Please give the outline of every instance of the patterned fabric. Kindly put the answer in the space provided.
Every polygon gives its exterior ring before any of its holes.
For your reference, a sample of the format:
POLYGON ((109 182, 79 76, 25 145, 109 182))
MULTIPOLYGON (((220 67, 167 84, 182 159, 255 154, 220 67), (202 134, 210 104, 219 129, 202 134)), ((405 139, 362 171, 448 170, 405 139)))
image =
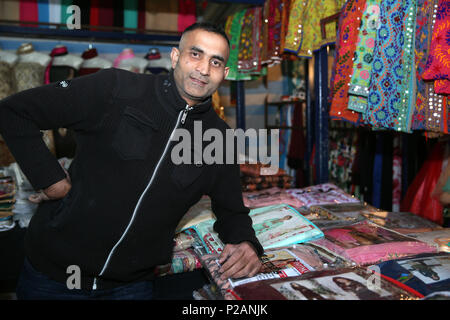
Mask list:
MULTIPOLYGON (((450 2, 447 0, 440 0, 436 11, 432 18, 436 17, 433 30, 433 34, 431 42, 431 48, 426 67, 423 75, 423 79, 428 80, 436 80, 443 79, 450 80, 450 6, 450 2)), ((438 83, 437 87, 440 93, 450 94, 450 85, 443 83, 438 83)))
POLYGON ((360 27, 361 23, 361 19, 366 0, 357 0, 347 2, 346 6, 341 13, 339 24, 339 36, 336 41, 336 61, 334 73, 332 100, 330 111, 330 117, 337 119, 346 120, 353 123, 357 123, 359 117, 358 113, 347 109, 349 96, 348 92, 350 84, 350 79, 353 72, 353 63, 352 59, 354 55, 360 27))
POLYGON ((445 79, 437 79, 439 80, 435 80, 434 85, 436 95, 437 94, 446 94, 446 95, 450 94, 450 81, 445 79))
POLYGON ((247 10, 241 10, 232 16, 228 17, 225 29, 229 38, 230 44, 230 53, 227 65, 230 69, 228 74, 226 78, 228 80, 248 80, 251 78, 248 75, 244 76, 239 72, 238 65, 239 46, 241 37, 241 29, 246 11, 247 10))
POLYGON ((251 192, 243 192, 243 201, 245 206, 251 208, 255 208, 273 205, 278 204, 286 204, 291 206, 295 208, 299 208, 305 204, 290 194, 285 190, 276 187, 261 191, 251 192))
POLYGON ((243 21, 242 29, 240 37, 238 60, 238 68, 240 73, 256 74, 260 71, 260 50, 262 43, 261 35, 262 17, 262 7, 254 7, 246 11, 243 21))
MULTIPOLYGON (((315 1, 309 0, 306 6, 303 17, 304 17, 302 24, 302 41, 297 51, 297 55, 301 57, 305 57, 309 58, 312 57, 313 51, 320 49, 320 47, 328 43, 334 43, 336 40, 336 28, 334 22, 329 23, 325 26, 326 32, 326 39, 322 39, 321 33, 320 20, 335 14, 341 10, 341 8, 345 1, 339 0, 317 0, 315 1)), ((361 5, 364 1, 359 0, 357 1, 349 1, 348 7, 353 7, 354 3, 361 5)), ((359 13, 361 8, 356 10, 359 13)))
POLYGON ((308 0, 294 0, 291 6, 288 26, 285 41, 284 51, 288 52, 297 53, 298 49, 301 45, 303 36, 302 29, 302 23, 305 19, 304 16, 307 11, 305 10, 307 6, 308 0))
POLYGON ((417 11, 415 44, 416 90, 416 106, 413 114, 411 128, 413 130, 425 130, 437 132, 447 132, 447 124, 443 120, 447 110, 446 106, 443 102, 443 97, 434 93, 433 83, 423 81, 422 76, 424 72, 428 58, 428 50, 430 46, 433 26, 433 15, 439 0, 418 0, 417 11))
POLYGON ((13 93, 12 68, 10 64, 4 61, 0 61, 0 100, 5 98, 13 93))
POLYGON ((283 1, 281 0, 270 0, 269 3, 268 31, 268 46, 267 44, 268 57, 274 62, 280 62, 281 32, 282 21, 283 1))
POLYGON ((413 50, 414 46, 412 28, 415 22, 415 0, 396 0, 392 2, 382 2, 380 7, 381 11, 380 15, 381 25, 377 32, 377 39, 374 52, 373 70, 369 92, 369 107, 364 115, 364 120, 376 127, 390 128, 396 130, 409 132, 409 110, 408 106, 411 101, 409 97, 413 96, 413 92, 410 93, 413 50))
POLYGON ((310 207, 314 205, 330 204, 343 203, 359 203, 360 201, 344 191, 335 185, 331 183, 325 183, 304 188, 300 189, 294 189, 296 188, 285 190, 290 194, 297 198, 299 201, 303 202, 305 207, 310 207))
POLYGON ((367 0, 365 9, 361 21, 361 28, 360 28, 354 57, 353 68, 353 72, 351 78, 351 83, 349 87, 349 98, 348 109, 363 113, 367 107, 367 100, 369 91, 370 77, 372 70, 373 54, 376 38, 376 31, 380 24, 379 18, 380 10, 380 4, 381 0, 367 0))

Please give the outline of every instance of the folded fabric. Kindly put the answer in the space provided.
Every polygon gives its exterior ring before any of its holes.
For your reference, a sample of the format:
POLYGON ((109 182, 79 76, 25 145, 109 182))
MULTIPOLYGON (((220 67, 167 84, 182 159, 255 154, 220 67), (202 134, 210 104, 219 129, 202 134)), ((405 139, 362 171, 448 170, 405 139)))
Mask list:
POLYGON ((323 231, 325 236, 324 238, 311 242, 339 256, 354 262, 359 265, 367 265, 410 256, 422 253, 433 253, 437 251, 436 248, 425 243, 412 238, 374 224, 367 221, 363 221, 347 226, 328 229, 323 231))
POLYGON ((16 192, 15 183, 12 177, 0 177, 0 199, 3 199, 12 197, 15 193, 16 192))
POLYGON ((268 206, 278 204, 286 204, 296 208, 300 207, 304 205, 300 200, 289 194, 286 190, 275 187, 260 191, 252 192, 244 192, 243 197, 244 205, 250 208, 254 208, 268 206))
POLYGON ((215 219, 215 216, 212 210, 211 205, 211 199, 207 196, 203 196, 197 203, 190 208, 182 218, 178 224, 176 228, 177 233, 189 228, 194 225, 206 220, 215 219))
POLYGON ((239 286, 233 289, 235 293, 240 299, 247 300, 397 300, 416 299, 424 297, 421 294, 409 288, 396 286, 391 282, 383 278, 379 278, 376 284, 372 284, 372 271, 362 268, 349 268, 345 269, 308 272, 298 277, 270 280, 250 283, 239 286))
POLYGON ((384 262, 368 268, 381 274, 388 279, 407 286, 415 290, 425 296, 437 292, 450 290, 450 254, 446 253, 440 253, 436 254, 423 254, 410 258, 384 262))
POLYGON ((292 177, 288 175, 284 175, 272 176, 268 175, 270 176, 261 176, 257 177, 249 176, 245 176, 241 178, 241 182, 244 184, 249 184, 268 183, 277 183, 281 181, 282 182, 290 182, 294 179, 292 177))
POLYGON ((347 193, 333 184, 329 183, 325 183, 300 189, 294 189, 296 188, 289 189, 286 191, 295 197, 299 200, 304 203, 304 206, 309 207, 313 205, 331 204, 340 203, 359 203, 360 201, 356 198, 347 193))

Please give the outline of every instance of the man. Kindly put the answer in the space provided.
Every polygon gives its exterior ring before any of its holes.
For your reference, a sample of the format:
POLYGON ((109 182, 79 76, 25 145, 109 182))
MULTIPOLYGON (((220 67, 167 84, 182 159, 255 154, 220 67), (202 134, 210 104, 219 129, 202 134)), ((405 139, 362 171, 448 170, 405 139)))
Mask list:
POLYGON ((228 127, 216 114, 211 105, 211 96, 228 73, 227 62, 229 51, 228 39, 222 31, 209 24, 195 24, 185 30, 177 48, 172 48, 171 57, 173 70, 169 75, 157 76, 138 74, 116 69, 106 69, 90 75, 25 91, 0 101, 0 131, 17 161, 35 189, 43 191, 30 200, 41 203, 29 226, 25 241, 27 259, 17 289, 18 298, 83 299, 93 298, 120 299, 151 299, 153 267, 171 262, 174 231, 183 214, 205 194, 211 197, 213 210, 217 217, 214 227, 226 245, 220 258, 222 278, 249 276, 256 274, 261 266, 258 256, 263 250, 252 229, 248 209, 243 205, 238 164, 174 164, 170 157, 174 142, 172 138, 177 129, 183 128, 193 132, 194 121, 201 121, 203 130, 215 127, 224 133, 228 127), (77 153, 67 174, 42 142, 40 130, 68 127, 76 133, 77 153), (77 267, 81 273, 81 289, 67 289, 67 279, 77 267))

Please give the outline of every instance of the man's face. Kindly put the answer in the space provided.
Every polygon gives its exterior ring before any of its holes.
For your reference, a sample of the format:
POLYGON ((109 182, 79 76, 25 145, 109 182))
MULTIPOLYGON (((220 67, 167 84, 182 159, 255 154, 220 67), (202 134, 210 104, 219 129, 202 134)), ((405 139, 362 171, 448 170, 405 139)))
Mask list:
POLYGON ((203 30, 197 29, 184 34, 180 42, 179 48, 173 48, 171 54, 172 67, 174 70, 174 77, 179 93, 191 107, 192 106, 204 100, 215 92, 228 73, 229 68, 225 67, 229 53, 229 49, 227 41, 221 36, 217 34, 203 30))

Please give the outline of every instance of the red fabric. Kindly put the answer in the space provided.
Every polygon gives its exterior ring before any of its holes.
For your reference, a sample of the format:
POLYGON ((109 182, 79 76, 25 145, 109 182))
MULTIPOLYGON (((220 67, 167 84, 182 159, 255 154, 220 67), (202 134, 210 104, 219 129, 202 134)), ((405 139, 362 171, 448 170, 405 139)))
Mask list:
POLYGON ((431 195, 440 176, 443 160, 445 146, 442 142, 437 142, 430 155, 424 163, 408 189, 401 205, 401 211, 410 212, 441 225, 443 224, 443 207, 438 200, 431 195))
POLYGON ((146 24, 145 15, 145 0, 139 0, 138 5, 138 29, 145 29, 146 24))
MULTIPOLYGON (((38 5, 37 0, 23 0, 21 1, 20 2, 20 20, 29 22, 29 21, 33 22, 37 22, 39 21, 38 16, 38 5)), ((21 26, 30 27, 37 27, 37 25, 25 24, 21 24, 21 26)))
POLYGON ((114 10, 113 5, 111 1, 103 0, 99 0, 99 25, 102 26, 113 26, 114 24, 114 10))
MULTIPOLYGON (((90 13, 90 25, 94 26, 98 26, 99 24, 99 0, 91 0, 90 13)), ((90 29, 93 31, 97 31, 99 29, 94 28, 90 29)))
POLYGON ((179 0, 179 4, 178 25, 178 30, 179 32, 183 32, 186 28, 196 22, 196 4, 194 0, 179 0))
POLYGON ((45 73, 45 77, 44 82, 45 84, 49 84, 50 82, 50 70, 52 66, 53 58, 56 56, 64 55, 68 53, 67 48, 68 47, 62 46, 64 47, 59 47, 55 48, 51 51, 50 56, 52 57, 49 63, 46 68, 45 73))

